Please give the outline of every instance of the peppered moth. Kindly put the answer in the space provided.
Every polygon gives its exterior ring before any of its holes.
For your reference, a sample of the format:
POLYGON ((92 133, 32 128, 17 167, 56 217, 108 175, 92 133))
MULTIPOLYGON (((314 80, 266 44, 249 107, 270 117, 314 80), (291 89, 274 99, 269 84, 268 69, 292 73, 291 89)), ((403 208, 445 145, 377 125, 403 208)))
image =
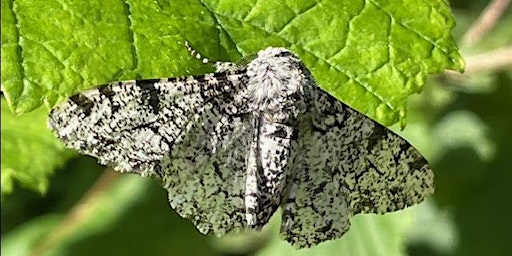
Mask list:
POLYGON ((342 103, 318 87, 309 71, 295 54, 286 49, 270 47, 259 52, 257 56, 245 66, 218 65, 218 72, 199 76, 115 82, 73 96, 51 111, 48 127, 69 147, 98 158, 100 163, 112 166, 115 170, 159 178, 168 192, 170 204, 182 217, 190 219, 202 234, 222 234, 243 229, 261 229, 279 207, 283 208, 281 235, 297 248, 309 247, 324 241, 341 237, 349 229, 351 216, 360 213, 384 213, 399 210, 419 202, 434 191, 433 174, 426 161, 408 142, 379 124, 342 103))

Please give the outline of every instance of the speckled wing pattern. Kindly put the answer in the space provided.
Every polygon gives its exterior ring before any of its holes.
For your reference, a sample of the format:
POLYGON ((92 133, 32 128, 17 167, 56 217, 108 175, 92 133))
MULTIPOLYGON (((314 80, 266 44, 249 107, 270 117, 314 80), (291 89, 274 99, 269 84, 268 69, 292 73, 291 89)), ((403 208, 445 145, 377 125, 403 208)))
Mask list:
POLYGON ((168 192, 170 204, 181 216, 190 219, 202 233, 220 235, 240 229, 261 229, 281 205, 283 209, 281 235, 297 248, 309 247, 325 241, 341 237, 349 228, 351 216, 358 213, 383 213, 401 209, 419 202, 433 192, 433 175, 424 158, 407 142, 392 132, 337 100, 316 86, 309 71, 295 54, 286 49, 270 47, 262 51, 244 67, 228 63, 217 64, 217 73, 188 77, 116 82, 77 94, 51 111, 48 127, 69 147, 98 158, 100 163, 112 166, 115 170, 157 177, 168 192))
POLYGON ((227 73, 219 73, 196 77, 133 81, 127 81, 109 84, 76 95, 52 111, 49 122, 50 126, 66 144, 82 153, 96 157, 101 164, 108 164, 118 171, 138 173, 144 176, 155 176, 161 179, 168 192, 171 206, 182 216, 191 219, 202 233, 222 233, 246 226, 244 200, 246 174, 245 161, 250 149, 252 137, 250 124, 242 121, 242 108, 237 108, 232 97, 244 79, 243 70, 234 70, 227 73))
POLYGON ((386 128, 342 103, 327 93, 316 87, 312 89, 311 122, 307 121, 301 131, 299 157, 295 161, 295 175, 287 203, 284 207, 282 231, 283 238, 298 247, 309 247, 321 242, 338 238, 348 231, 350 224, 349 218, 356 213, 376 213, 381 214, 402 209, 422 201, 434 191, 433 174, 424 157, 405 140, 386 128))

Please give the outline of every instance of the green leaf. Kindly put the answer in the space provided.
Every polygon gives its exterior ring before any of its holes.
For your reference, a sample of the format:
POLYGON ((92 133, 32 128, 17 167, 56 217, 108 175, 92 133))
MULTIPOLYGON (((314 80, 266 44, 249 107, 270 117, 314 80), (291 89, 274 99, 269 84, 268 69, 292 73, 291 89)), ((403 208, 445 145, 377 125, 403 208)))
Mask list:
POLYGON ((4 99, 2 99, 1 110, 1 179, 2 195, 11 193, 13 189, 13 184, 16 179, 22 186, 41 193, 45 193, 48 188, 48 176, 58 167, 62 166, 72 153, 71 151, 64 149, 64 147, 50 131, 45 127, 47 114, 44 109, 40 109, 22 116, 16 117, 12 115, 6 104, 4 99))
POLYGON ((424 1, 405 0, 397 3, 382 0, 362 1, 256 1, 243 0, 163 1, 115 1, 109 0, 77 1, 7 0, 2 2, 2 88, 10 106, 16 113, 25 113, 45 104, 50 107, 63 98, 79 91, 110 81, 124 79, 166 77, 204 72, 208 69, 187 52, 183 42, 189 41, 194 48, 211 59, 236 60, 241 56, 256 52, 270 45, 287 47, 299 54, 316 79, 319 85, 343 101, 386 125, 390 125, 398 121, 405 122, 407 96, 420 91, 428 74, 448 69, 463 70, 463 64, 456 45, 450 33, 454 23, 448 4, 444 0, 424 1))

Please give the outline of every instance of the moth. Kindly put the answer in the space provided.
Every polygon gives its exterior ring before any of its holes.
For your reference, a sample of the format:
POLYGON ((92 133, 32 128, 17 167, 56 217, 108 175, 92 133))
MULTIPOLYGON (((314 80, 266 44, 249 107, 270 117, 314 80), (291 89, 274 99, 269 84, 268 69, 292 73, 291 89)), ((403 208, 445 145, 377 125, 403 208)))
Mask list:
POLYGON ((66 146, 97 158, 101 164, 112 166, 117 171, 157 177, 168 192, 170 206, 183 217, 190 219, 201 233, 222 235, 234 231, 246 229, 260 230, 280 206, 282 210, 281 236, 297 248, 310 247, 328 240, 339 238, 350 229, 350 216, 360 213, 384 213, 399 210, 420 202, 434 191, 433 173, 422 155, 405 140, 376 122, 344 104, 317 86, 310 72, 294 53, 284 48, 269 47, 261 51, 245 67, 222 62, 215 73, 187 77, 115 82, 74 95, 51 111, 48 126, 66 146))

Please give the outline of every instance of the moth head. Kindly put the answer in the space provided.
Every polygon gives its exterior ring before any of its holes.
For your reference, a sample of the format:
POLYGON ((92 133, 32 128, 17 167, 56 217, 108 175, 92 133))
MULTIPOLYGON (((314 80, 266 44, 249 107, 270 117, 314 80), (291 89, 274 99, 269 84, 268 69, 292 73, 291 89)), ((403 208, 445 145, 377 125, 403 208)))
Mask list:
POLYGON ((275 77, 280 78, 283 80, 288 80, 296 72, 301 73, 305 68, 300 60, 296 54, 285 48, 269 47, 265 49, 260 51, 255 59, 249 63, 249 69, 253 68, 258 69, 263 73, 259 74, 263 76, 267 75, 267 77, 271 73, 275 73, 275 77))

